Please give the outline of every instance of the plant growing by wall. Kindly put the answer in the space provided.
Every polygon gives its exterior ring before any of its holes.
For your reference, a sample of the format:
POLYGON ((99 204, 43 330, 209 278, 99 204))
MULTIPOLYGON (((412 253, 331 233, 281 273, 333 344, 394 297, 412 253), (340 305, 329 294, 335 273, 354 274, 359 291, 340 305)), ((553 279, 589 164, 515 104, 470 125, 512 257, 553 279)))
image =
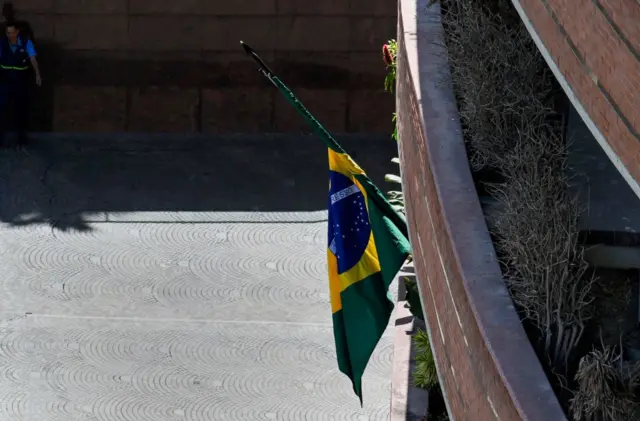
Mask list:
POLYGON ((416 369, 413 375, 413 381, 416 386, 425 389, 430 390, 438 386, 439 382, 434 358, 430 346, 429 336, 425 330, 419 330, 413 337, 416 348, 416 369))
MULTIPOLYGON (((392 39, 382 46, 383 60, 387 68, 387 74, 384 81, 384 87, 387 92, 393 93, 395 88, 397 71, 397 59, 398 45, 396 40, 392 39)), ((392 117, 392 121, 394 125, 392 136, 397 142, 398 139, 397 120, 395 112, 392 117)))
POLYGON ((413 343, 415 347, 415 370, 412 374, 412 381, 415 386, 429 391, 429 412, 427 417, 420 420, 429 421, 448 421, 449 418, 439 382, 435 360, 434 356, 431 349, 429 337, 427 332, 423 330, 418 330, 413 336, 413 343))
MULTIPOLYGON (((405 213, 405 203, 403 194, 402 190, 391 190, 387 192, 387 197, 390 203, 396 211, 404 215, 405 213)), ((385 174, 385 181, 389 183, 394 184, 401 188, 402 184, 400 175, 396 174, 385 174)), ((391 161, 399 166, 400 162, 398 157, 394 157, 391 161)))
POLYGON ((418 287, 417 282, 414 277, 403 277, 403 280, 406 292, 406 300, 408 307, 410 311, 414 317, 423 321, 425 320, 420 299, 418 287))
MULTIPOLYGON (((392 39, 382 46, 382 54, 384 63, 387 69, 387 74, 384 81, 384 87, 387 92, 392 93, 395 88, 397 68, 397 56, 398 46, 396 40, 392 39)), ((405 214, 405 206, 403 194, 401 190, 393 190, 387 192, 387 197, 394 209, 400 213, 405 214)), ((399 174, 385 174, 385 180, 389 183, 396 184, 401 187, 401 178, 399 174)), ((398 140, 397 123, 395 112, 392 117, 392 121, 394 124, 394 128, 392 136, 396 141, 398 140)), ((391 162, 400 165, 399 157, 394 157, 391 162)))
POLYGON ((383 60, 387 68, 388 73, 385 79, 384 84, 385 90, 389 92, 393 92, 395 86, 397 69, 396 58, 397 58, 398 46, 396 39, 390 39, 382 48, 383 60))
MULTIPOLYGON (((420 330, 412 336, 416 352, 416 369, 412 374, 413 384, 417 387, 425 389, 439 396, 442 400, 434 357, 431 348, 428 333, 420 330)), ((392 39, 382 46, 383 60, 387 69, 387 73, 384 83, 384 87, 387 92, 393 93, 395 89, 397 70, 397 61, 398 45, 396 40, 392 39)), ((408 307, 415 319, 424 321, 424 316, 420 299, 417 283, 414 277, 402 277, 405 288, 408 307)), ((387 192, 387 198, 396 211, 405 215, 405 202, 402 190, 392 190, 387 192)), ((385 174, 385 181, 401 188, 402 182, 400 174, 385 174)), ((448 421, 448 415, 443 407, 439 412, 429 414, 429 419, 439 421, 448 421)), ((398 139, 397 114, 393 113, 392 120, 394 126, 392 137, 397 143, 398 139)), ((400 161, 398 157, 394 157, 391 161, 399 167, 400 161)), ((430 394, 430 403, 433 399, 430 394)))
MULTIPOLYGON (((396 40, 392 39, 382 46, 382 54, 384 63, 387 69, 387 74, 384 81, 384 87, 387 92, 392 93, 395 87, 397 71, 397 59, 398 45, 396 40)), ((424 320, 416 283, 406 276, 403 280, 407 293, 406 297, 412 314, 419 319, 424 320)), ((405 213, 405 203, 402 190, 391 190, 387 192, 387 197, 390 203, 396 211, 404 215, 405 213)), ((401 178, 399 174, 385 174, 385 181, 389 183, 394 184, 401 188, 402 184, 401 178)), ((392 119, 394 126, 392 137, 397 141, 398 137, 396 112, 394 113, 392 119)), ((391 161, 399 166, 400 162, 398 157, 394 157, 391 161)))

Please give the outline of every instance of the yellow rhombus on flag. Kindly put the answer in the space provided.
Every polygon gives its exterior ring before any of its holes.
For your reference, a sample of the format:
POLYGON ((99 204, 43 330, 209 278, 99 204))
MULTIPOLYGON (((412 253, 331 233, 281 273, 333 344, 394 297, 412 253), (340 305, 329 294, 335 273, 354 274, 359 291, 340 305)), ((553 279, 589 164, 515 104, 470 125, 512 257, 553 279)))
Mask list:
POLYGON ((348 155, 329 148, 329 167, 330 179, 328 229, 328 268, 334 331, 339 369, 351 378, 354 390, 362 402, 361 379, 368 361, 387 325, 393 308, 393 302, 388 293, 390 284, 409 254, 410 246, 405 234, 403 222, 362 170, 348 155))

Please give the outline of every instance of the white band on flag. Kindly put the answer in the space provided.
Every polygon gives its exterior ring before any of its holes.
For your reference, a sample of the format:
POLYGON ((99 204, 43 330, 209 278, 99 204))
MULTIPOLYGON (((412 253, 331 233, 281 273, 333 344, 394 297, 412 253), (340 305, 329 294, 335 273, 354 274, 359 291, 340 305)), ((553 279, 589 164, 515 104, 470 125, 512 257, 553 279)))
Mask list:
POLYGON ((332 205, 341 200, 349 196, 357 193, 360 192, 360 191, 356 185, 352 185, 352 186, 346 188, 342 190, 337 192, 330 196, 331 203, 332 205))

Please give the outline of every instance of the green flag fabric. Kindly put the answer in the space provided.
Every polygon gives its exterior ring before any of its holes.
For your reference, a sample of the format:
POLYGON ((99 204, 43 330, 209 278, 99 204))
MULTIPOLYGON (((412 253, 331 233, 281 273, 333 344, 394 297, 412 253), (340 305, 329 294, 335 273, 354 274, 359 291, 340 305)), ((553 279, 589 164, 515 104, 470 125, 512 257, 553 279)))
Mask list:
POLYGON ((328 261, 329 281, 334 333, 339 369, 351 379, 354 391, 362 402, 362 377, 369 360, 388 324, 394 306, 389 291, 390 284, 410 253, 410 247, 405 219, 395 211, 382 193, 370 180, 365 173, 342 148, 334 138, 309 112, 282 81, 269 71, 264 71, 265 76, 277 87, 287 100, 307 121, 315 132, 325 143, 328 149, 330 188, 328 206, 328 261))

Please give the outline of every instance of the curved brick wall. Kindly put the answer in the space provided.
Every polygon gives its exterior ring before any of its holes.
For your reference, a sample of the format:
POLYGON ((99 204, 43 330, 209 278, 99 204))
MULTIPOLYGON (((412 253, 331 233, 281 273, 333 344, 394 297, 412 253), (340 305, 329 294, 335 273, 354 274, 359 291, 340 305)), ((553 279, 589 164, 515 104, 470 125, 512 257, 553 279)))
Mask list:
POLYGON ((640 9, 640 3, 635 0, 512 0, 545 58, 577 110, 603 148, 638 195, 640 195, 640 119, 637 109, 640 102, 640 9))
POLYGON ((407 202, 407 214, 421 296, 441 383, 452 419, 464 421, 513 420, 547 421, 566 420, 564 415, 527 338, 504 285, 470 172, 453 95, 448 78, 448 67, 443 42, 438 5, 427 8, 427 0, 400 0, 398 27, 399 54, 398 63, 397 104, 403 184, 407 202))

